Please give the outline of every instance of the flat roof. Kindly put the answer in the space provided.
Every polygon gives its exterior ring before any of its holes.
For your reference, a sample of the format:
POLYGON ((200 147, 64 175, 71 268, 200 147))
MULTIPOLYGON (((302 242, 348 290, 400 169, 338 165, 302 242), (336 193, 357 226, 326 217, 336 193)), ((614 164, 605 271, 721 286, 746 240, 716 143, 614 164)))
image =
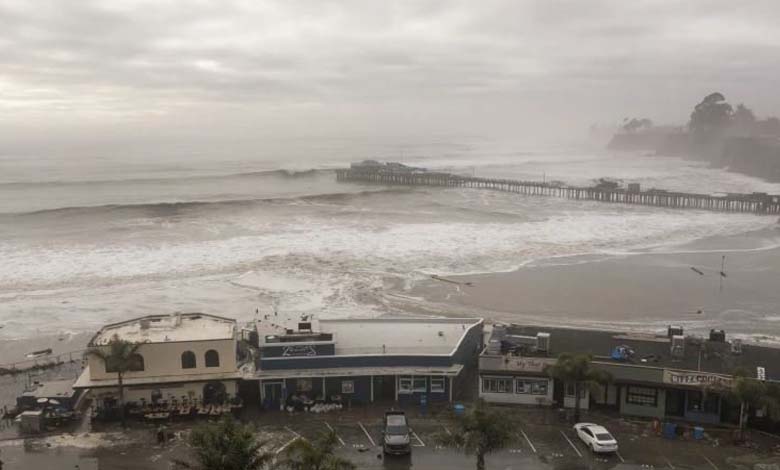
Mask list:
POLYGON ((144 342, 154 343, 229 339, 233 339, 236 324, 235 320, 208 314, 198 313, 176 313, 168 315, 150 315, 104 326, 91 340, 90 345, 100 345, 107 344, 115 334, 123 340, 136 343, 144 342))
POLYGON ((449 354, 454 352, 467 330, 483 322, 481 318, 393 317, 335 319, 337 318, 319 318, 312 315, 272 315, 256 321, 256 327, 262 347, 287 345, 293 343, 319 344, 334 343, 335 355, 402 354, 449 354), (311 328, 311 330, 299 331, 301 324, 311 328))
POLYGON ((482 319, 474 318, 453 319, 449 318, 378 318, 374 319, 321 319, 319 323, 321 331, 333 334, 336 355, 391 354, 449 354, 454 351, 467 331, 472 327, 482 322, 482 319))
POLYGON ((580 353, 591 354, 597 362, 630 365, 634 366, 663 368, 673 370, 683 370, 732 375, 741 369, 755 379, 758 367, 764 367, 767 380, 780 381, 780 348, 742 343, 740 355, 731 352, 731 343, 711 341, 705 338, 686 336, 683 357, 672 357, 669 337, 649 333, 640 333, 624 331, 615 331, 536 326, 524 326, 512 324, 507 326, 507 335, 535 336, 539 332, 550 332, 550 348, 549 357, 554 358, 563 353, 580 353), (626 360, 616 360, 611 358, 612 350, 619 346, 626 346, 634 351, 633 357, 626 360))

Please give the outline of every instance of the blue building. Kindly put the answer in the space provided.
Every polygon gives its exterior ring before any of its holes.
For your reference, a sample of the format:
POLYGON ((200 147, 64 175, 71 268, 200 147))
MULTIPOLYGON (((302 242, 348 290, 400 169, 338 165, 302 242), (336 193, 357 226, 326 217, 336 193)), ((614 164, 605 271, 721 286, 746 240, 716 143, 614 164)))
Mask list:
POLYGON ((466 378, 468 370, 476 370, 477 357, 482 348, 483 320, 476 318, 459 319, 445 318, 316 319, 306 316, 291 319, 269 315, 256 322, 259 352, 255 373, 261 401, 266 408, 277 409, 292 395, 355 404, 378 402, 418 403, 422 400, 451 402, 463 392, 473 387, 473 381, 466 378))

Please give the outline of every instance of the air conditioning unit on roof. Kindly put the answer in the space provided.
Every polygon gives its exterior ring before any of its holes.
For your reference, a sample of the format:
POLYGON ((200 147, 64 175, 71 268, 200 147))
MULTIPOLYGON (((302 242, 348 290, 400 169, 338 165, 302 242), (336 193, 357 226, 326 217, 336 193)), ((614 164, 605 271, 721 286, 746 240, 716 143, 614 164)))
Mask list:
POLYGON ((685 337, 681 335, 674 335, 671 339, 671 343, 670 352, 673 357, 678 358, 682 358, 685 353, 685 337))

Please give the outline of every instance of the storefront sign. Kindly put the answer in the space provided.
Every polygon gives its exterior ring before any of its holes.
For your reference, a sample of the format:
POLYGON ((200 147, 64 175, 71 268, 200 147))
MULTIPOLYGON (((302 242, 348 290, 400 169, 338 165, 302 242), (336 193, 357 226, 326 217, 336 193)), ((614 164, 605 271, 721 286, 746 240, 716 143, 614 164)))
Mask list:
POLYGON ((310 345, 298 345, 294 346, 285 346, 283 349, 283 356, 287 357, 306 356, 316 356, 317 353, 314 347, 310 345))
POLYGON ((681 372, 668 370, 664 370, 663 380, 666 384, 685 386, 710 386, 728 388, 732 386, 732 378, 728 376, 701 372, 681 372))
POLYGON ((511 370, 533 372, 542 372, 548 364, 546 361, 537 358, 517 357, 505 357, 506 365, 506 370, 511 370))

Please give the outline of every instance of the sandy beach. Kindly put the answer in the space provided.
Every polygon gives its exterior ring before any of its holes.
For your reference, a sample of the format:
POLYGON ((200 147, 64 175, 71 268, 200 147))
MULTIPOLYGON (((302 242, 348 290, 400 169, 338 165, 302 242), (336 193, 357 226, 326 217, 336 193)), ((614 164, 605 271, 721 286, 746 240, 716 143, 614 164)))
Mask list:
POLYGON ((502 321, 544 324, 626 328, 661 331, 669 324, 682 324, 689 332, 706 333, 711 328, 725 329, 727 333, 755 341, 776 341, 780 336, 780 273, 774 268, 780 264, 780 249, 774 246, 756 247, 751 239, 767 239, 778 234, 775 229, 736 238, 706 239, 676 248, 605 257, 588 256, 551 259, 531 264, 512 272, 447 277, 462 284, 431 280, 418 284, 406 294, 445 306, 450 305, 460 313, 472 310, 474 314, 502 321), (726 258, 726 277, 721 279, 719 271, 724 254, 726 258))

